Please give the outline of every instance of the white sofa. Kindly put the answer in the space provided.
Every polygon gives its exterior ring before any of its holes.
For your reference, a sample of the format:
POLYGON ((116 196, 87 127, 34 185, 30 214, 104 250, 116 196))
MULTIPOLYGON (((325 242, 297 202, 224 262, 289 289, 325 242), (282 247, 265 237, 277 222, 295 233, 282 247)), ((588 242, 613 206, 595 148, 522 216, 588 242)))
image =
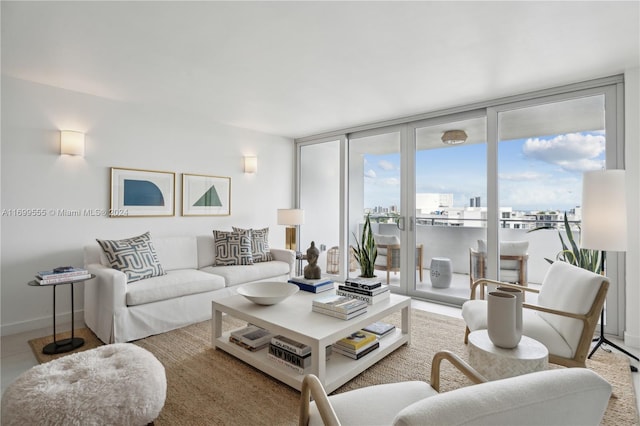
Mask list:
POLYGON ((165 275, 128 283, 126 274, 110 267, 107 258, 98 243, 84 247, 84 265, 91 273, 96 275, 95 279, 86 281, 84 285, 84 322, 104 343, 127 342, 168 331, 211 318, 211 301, 234 294, 237 285, 259 281, 287 281, 294 270, 295 251, 270 248, 274 260, 250 265, 215 266, 214 235, 153 238, 153 244, 165 275))

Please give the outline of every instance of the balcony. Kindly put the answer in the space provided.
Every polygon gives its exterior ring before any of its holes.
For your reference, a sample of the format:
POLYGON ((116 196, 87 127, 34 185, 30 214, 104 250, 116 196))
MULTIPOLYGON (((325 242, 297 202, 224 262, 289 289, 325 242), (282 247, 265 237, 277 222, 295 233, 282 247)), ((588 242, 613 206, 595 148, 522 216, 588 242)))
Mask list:
MULTIPOLYGON (((419 281, 418 271, 416 271, 416 290, 422 293, 425 299, 458 306, 470 298, 469 257, 469 248, 476 248, 478 239, 486 239, 486 227, 478 226, 449 226, 422 222, 416 225, 416 244, 423 244, 424 248, 423 271, 423 282, 419 281), (431 284, 429 267, 433 257, 443 257, 451 259, 453 275, 450 287, 445 289, 434 288, 431 284)), ((532 287, 539 286, 543 279, 550 265, 544 258, 555 259, 557 255, 562 249, 558 235, 558 231, 567 242, 565 230, 551 229, 546 229, 529 232, 525 229, 513 229, 509 227, 509 220, 503 220, 499 233, 500 241, 528 241, 528 285, 532 287)), ((400 232, 394 223, 371 223, 375 233, 399 236, 400 232)), ((401 274, 391 272, 390 277, 390 285, 400 287, 401 274)), ((563 221, 551 221, 552 226, 564 227, 563 221)), ((385 278, 386 272, 378 271, 379 275, 385 278)), ((359 271, 350 272, 351 276, 358 275, 359 271)), ((321 265, 325 262, 322 258, 321 265)))

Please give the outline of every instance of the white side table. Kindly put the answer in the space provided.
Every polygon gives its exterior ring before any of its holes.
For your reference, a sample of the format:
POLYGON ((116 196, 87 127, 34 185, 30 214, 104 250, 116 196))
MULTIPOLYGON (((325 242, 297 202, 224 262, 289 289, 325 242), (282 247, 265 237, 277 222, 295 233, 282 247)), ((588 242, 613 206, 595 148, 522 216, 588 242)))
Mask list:
POLYGON ((469 334, 468 338, 469 346, 469 363, 484 376, 491 381, 544 370, 548 368, 548 350, 543 344, 527 336, 523 336, 518 346, 512 349, 499 348, 492 343, 486 330, 478 330, 469 334))
POLYGON ((452 269, 451 260, 448 258, 439 257, 435 257, 431 259, 430 270, 430 275, 432 287, 437 288, 447 288, 450 286, 452 277, 452 269))

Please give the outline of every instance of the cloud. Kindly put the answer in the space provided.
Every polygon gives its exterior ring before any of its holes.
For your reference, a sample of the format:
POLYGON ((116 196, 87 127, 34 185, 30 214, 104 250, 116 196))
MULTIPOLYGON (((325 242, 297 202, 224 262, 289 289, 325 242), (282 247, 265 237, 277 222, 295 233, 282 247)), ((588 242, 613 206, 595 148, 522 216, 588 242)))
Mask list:
POLYGON ((377 176, 375 171, 371 169, 370 169, 364 173, 364 177, 367 178, 375 179, 377 176))
POLYGON ((388 178, 382 180, 382 183, 389 186, 399 186, 400 184, 400 180, 397 178, 388 178))
POLYGON ((499 174, 499 179, 509 181, 538 181, 542 179, 548 178, 549 176, 548 174, 544 174, 533 172, 524 172, 520 173, 509 173, 499 174))
POLYGON ((383 170, 388 171, 395 169, 394 164, 386 160, 381 160, 378 162, 378 166, 383 170))
POLYGON ((559 166, 566 171, 577 172, 600 169, 604 160, 598 159, 604 152, 606 140, 605 136, 601 134, 594 134, 568 133, 570 134, 559 135, 551 139, 530 138, 523 145, 523 154, 528 158, 534 159, 559 166))

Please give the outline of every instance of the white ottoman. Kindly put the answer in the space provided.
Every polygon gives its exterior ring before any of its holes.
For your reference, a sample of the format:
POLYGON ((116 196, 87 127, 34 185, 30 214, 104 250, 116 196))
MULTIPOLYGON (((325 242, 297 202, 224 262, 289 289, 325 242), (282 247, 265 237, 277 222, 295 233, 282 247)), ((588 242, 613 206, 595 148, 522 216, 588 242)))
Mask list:
POLYGON ((164 367, 150 352, 131 343, 117 343, 103 346, 63 357, 34 367, 20 375, 6 390, 2 397, 2 425, 33 425, 37 424, 58 425, 145 425, 154 421, 163 407, 166 395, 166 380, 164 367))
POLYGON ((431 259, 430 270, 430 275, 432 287, 437 288, 447 288, 450 286, 452 277, 452 267, 450 258, 435 257, 431 259))

